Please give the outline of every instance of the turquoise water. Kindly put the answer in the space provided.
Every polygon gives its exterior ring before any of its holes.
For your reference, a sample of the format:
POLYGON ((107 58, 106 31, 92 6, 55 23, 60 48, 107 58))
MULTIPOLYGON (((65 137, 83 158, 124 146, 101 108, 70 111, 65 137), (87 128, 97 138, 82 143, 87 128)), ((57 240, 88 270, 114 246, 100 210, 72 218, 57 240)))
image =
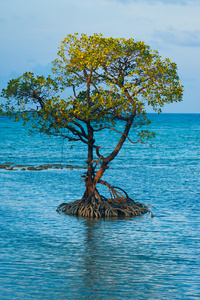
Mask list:
MULTIPOLYGON (((111 165, 104 179, 125 189, 133 199, 156 207, 153 218, 148 215, 127 220, 85 220, 59 214, 55 210, 60 203, 79 199, 83 192, 84 187, 80 176, 84 172, 85 148, 80 144, 73 144, 57 139, 36 135, 28 137, 26 128, 6 118, 0 118, 0 164, 7 162, 29 166, 36 166, 46 163, 70 164, 76 168, 52 169, 40 171, 8 171, 0 168, 0 210, 1 214, 0 233, 0 300, 21 299, 139 299, 200 299, 200 178, 200 114, 169 114, 157 115, 151 114, 151 129, 156 132, 156 138, 152 139, 152 148, 147 145, 133 145, 127 142, 124 146, 120 155, 111 165)), ((117 139, 106 141, 106 136, 102 135, 104 153, 110 152, 117 139)))

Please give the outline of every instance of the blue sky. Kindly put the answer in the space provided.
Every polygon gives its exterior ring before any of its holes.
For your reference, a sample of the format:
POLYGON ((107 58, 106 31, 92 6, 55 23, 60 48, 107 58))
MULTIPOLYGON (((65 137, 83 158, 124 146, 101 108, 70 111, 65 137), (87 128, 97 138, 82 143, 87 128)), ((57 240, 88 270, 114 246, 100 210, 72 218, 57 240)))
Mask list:
POLYGON ((133 38, 137 40, 141 40, 150 45, 152 49, 157 50, 163 58, 169 57, 173 61, 177 63, 181 82, 184 86, 184 95, 183 102, 167 105, 163 110, 163 112, 185 113, 189 112, 194 113, 200 113, 200 95, 199 97, 200 79, 200 0, 71 0, 28 0, 0 0, 0 39, 1 43, 0 52, 0 89, 6 86, 6 82, 10 79, 19 76, 26 71, 32 71, 37 74, 48 75, 51 65, 51 61, 56 58, 58 47, 61 41, 67 34, 76 32, 89 34, 100 33, 107 37, 111 36, 118 37, 133 38))

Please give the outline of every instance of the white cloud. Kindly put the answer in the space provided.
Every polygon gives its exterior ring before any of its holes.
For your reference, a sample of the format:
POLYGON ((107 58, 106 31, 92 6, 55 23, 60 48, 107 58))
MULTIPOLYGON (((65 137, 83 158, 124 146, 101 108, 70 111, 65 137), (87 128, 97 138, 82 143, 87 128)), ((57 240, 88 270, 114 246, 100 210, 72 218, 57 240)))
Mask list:
POLYGON ((200 47, 200 30, 178 30, 174 28, 170 27, 168 30, 164 31, 159 30, 155 30, 153 36, 162 41, 166 44, 172 44, 177 46, 192 47, 200 47))

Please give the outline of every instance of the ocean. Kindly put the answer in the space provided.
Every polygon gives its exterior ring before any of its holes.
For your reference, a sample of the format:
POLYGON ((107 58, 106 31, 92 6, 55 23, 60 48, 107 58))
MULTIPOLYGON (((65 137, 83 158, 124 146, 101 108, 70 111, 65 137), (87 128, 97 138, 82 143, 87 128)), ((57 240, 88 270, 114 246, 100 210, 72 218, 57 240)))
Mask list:
MULTIPOLYGON (((127 141, 118 156, 111 164, 104 177, 112 185, 121 187, 126 190, 132 199, 153 206, 154 219, 150 214, 128 219, 90 220, 63 215, 56 212, 56 208, 63 202, 70 202, 81 198, 84 188, 81 176, 85 171, 86 149, 82 144, 56 138, 48 138, 37 133, 30 137, 27 128, 5 117, 0 117, 0 166, 7 164, 6 168, 0 168, 0 296, 0 300, 65 299, 135 299, 139 300, 188 299, 200 299, 200 131, 200 114, 149 114, 152 123, 148 128, 156 133, 156 137, 151 139, 150 144, 139 144, 134 145, 127 141), (37 167, 41 165, 52 166, 42 170, 29 170, 28 167, 37 167)), ((116 145, 118 134, 114 133, 112 139, 101 132, 98 137, 103 145, 102 153, 106 155, 116 145)), ((134 140, 134 132, 130 137, 134 140)))

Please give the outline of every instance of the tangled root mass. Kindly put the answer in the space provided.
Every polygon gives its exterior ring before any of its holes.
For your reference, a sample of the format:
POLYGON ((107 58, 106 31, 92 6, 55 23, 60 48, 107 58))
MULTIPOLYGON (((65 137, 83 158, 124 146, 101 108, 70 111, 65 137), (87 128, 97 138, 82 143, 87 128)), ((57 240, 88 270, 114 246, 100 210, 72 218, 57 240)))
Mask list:
POLYGON ((57 209, 58 212, 62 212, 68 215, 71 215, 79 217, 90 218, 99 218, 122 217, 128 217, 139 216, 148 212, 151 213, 151 217, 153 217, 153 213, 149 210, 147 206, 138 202, 136 202, 127 196, 125 197, 117 197, 108 199, 102 196, 101 196, 97 200, 94 196, 89 199, 83 199, 68 203, 62 203, 57 209))

